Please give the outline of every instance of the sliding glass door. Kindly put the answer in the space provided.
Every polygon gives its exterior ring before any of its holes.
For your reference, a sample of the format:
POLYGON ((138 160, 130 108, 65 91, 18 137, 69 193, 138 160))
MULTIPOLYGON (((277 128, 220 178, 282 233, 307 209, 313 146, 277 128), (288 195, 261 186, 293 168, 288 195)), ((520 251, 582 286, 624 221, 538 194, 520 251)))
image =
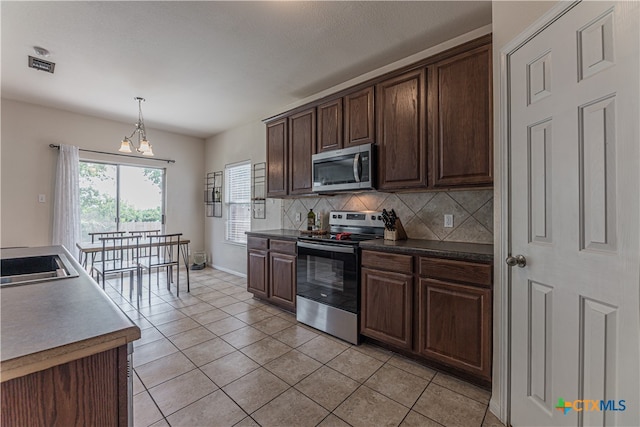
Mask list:
POLYGON ((91 241, 89 234, 93 232, 163 230, 164 206, 164 169, 80 161, 80 193, 82 241, 91 241))

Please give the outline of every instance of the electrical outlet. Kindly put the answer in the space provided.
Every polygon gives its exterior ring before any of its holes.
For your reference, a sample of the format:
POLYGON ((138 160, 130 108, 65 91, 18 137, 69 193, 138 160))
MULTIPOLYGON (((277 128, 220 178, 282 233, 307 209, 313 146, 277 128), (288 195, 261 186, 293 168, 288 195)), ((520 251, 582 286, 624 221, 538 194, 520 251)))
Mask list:
POLYGON ((297 212, 295 216, 296 220, 297 221, 301 221, 302 219, 302 214, 299 212, 297 212))
POLYGON ((451 214, 445 214, 444 217, 444 227, 447 228, 453 228, 453 215, 451 214))
POLYGON ((38 202, 41 203, 45 203, 46 201, 46 199, 45 194, 39 194, 38 197, 38 202))

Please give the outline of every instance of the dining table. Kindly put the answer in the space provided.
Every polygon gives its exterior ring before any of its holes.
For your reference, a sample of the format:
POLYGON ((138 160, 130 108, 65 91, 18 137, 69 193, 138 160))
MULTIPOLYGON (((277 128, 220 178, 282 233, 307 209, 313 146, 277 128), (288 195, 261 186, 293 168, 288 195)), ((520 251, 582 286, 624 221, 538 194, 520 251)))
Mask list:
MULTIPOLYGON (((79 251, 78 259, 83 268, 87 269, 88 257, 91 255, 95 255, 102 252, 103 246, 101 242, 80 242, 76 244, 79 251)), ((187 292, 190 292, 189 263, 189 249, 190 239, 180 239, 179 245, 179 249, 185 266, 187 278, 187 292)), ((153 248, 167 245, 170 243, 160 243, 156 241, 152 243, 149 238, 140 239, 138 246, 141 249, 153 248)), ((135 246, 128 247, 124 244, 123 248, 131 248, 135 246)), ((174 242, 172 245, 178 244, 174 242)))

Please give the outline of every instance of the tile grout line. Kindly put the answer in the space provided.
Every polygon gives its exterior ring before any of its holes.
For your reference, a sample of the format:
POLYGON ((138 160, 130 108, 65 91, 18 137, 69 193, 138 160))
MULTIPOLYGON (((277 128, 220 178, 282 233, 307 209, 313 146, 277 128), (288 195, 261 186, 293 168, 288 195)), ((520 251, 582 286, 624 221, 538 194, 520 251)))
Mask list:
MULTIPOLYGON (((149 290, 158 301, 154 304, 143 306, 142 310, 149 310, 153 305, 168 304, 172 309, 158 313, 150 314, 145 315, 138 309, 130 303, 128 298, 124 295, 125 291, 119 292, 117 288, 111 283, 109 283, 110 287, 114 290, 117 296, 121 299, 120 304, 116 303, 120 308, 121 305, 130 306, 140 316, 152 326, 144 329, 154 329, 163 337, 142 345, 151 344, 161 339, 167 339, 177 351, 193 364, 195 368, 153 386, 156 387, 187 373, 192 372, 196 369, 207 378, 218 388, 170 414, 164 414, 151 394, 150 390, 144 383, 134 367, 135 376, 137 376, 143 389, 139 394, 143 392, 148 393, 165 422, 169 423, 167 417, 195 403, 219 390, 241 409, 245 416, 240 422, 248 417, 250 419, 256 422, 254 418, 216 383, 202 370, 202 366, 206 365, 220 359, 228 355, 224 355, 199 366, 195 363, 186 355, 184 351, 218 338, 235 349, 233 352, 238 352, 256 363, 258 367, 243 375, 235 379, 225 386, 239 380, 261 368, 285 383, 287 388, 253 411, 255 413, 272 402, 283 394, 292 389, 300 393, 312 402, 325 410, 328 410, 312 398, 294 387, 312 375, 324 366, 342 375, 346 375, 349 379, 354 379, 328 365, 330 363, 348 350, 352 349, 361 355, 369 357, 382 363, 377 369, 361 382, 357 380, 358 386, 330 412, 323 418, 322 423, 328 416, 333 415, 344 422, 334 411, 338 408, 358 390, 364 387, 406 408, 408 407, 393 398, 374 389, 365 384, 384 367, 387 366, 398 369, 412 376, 420 377, 400 367, 395 366, 389 363, 392 360, 394 353, 385 360, 381 360, 368 354, 355 346, 349 345, 326 362, 322 362, 298 349, 316 338, 321 337, 343 344, 343 342, 323 336, 325 334, 316 334, 316 336, 305 341, 294 347, 278 338, 273 336, 295 326, 301 326, 297 323, 294 323, 284 316, 287 312, 276 309, 281 312, 276 314, 262 309, 262 311, 270 315, 266 317, 250 324, 235 316, 254 310, 261 310, 262 304, 255 307, 250 307, 246 310, 233 314, 223 310, 221 308, 241 302, 245 302, 253 298, 248 298, 241 300, 232 296, 243 292, 237 292, 229 294, 222 292, 222 298, 229 297, 237 301, 217 307, 212 304, 208 301, 200 299, 196 294, 190 294, 196 301, 192 304, 181 306, 174 306, 171 302, 176 300, 170 292, 159 294, 151 290, 149 290), (293 352, 295 350, 316 361, 322 363, 317 368, 306 374, 294 384, 290 384, 282 378, 276 373, 268 369, 266 365, 277 359, 293 352), (266 340, 266 338, 270 338, 291 348, 286 352, 264 363, 259 362, 243 352, 243 349, 259 342, 266 340), (198 325, 185 331, 178 332, 172 335, 167 335, 157 327, 164 324, 157 325, 149 320, 147 316, 152 316, 170 312, 176 311, 185 316, 181 319, 172 320, 166 323, 170 323, 188 318, 192 320, 198 325), (265 336, 249 344, 238 348, 222 338, 222 335, 230 334, 245 327, 251 327, 265 334, 265 336), (190 346, 183 349, 174 344, 171 338, 193 330, 199 328, 204 328, 214 336, 210 339, 190 346), (220 335, 208 329, 206 326, 230 318, 241 321, 245 326, 238 328, 220 335), (267 332, 254 326, 256 324, 276 317, 291 324, 274 332, 267 332), (192 316, 205 313, 214 310, 220 310, 226 314, 226 317, 212 322, 204 323, 194 319, 192 316), (203 303, 211 306, 211 310, 204 311, 192 314, 183 313, 181 309, 203 303)), ((465 397, 485 406, 485 410, 482 418, 481 425, 486 420, 488 410, 488 404, 443 385, 438 384, 434 380, 440 371, 435 370, 435 374, 430 378, 425 387, 411 406, 403 418, 400 423, 402 423, 414 408, 416 404, 426 391, 431 384, 435 384, 454 393, 465 397)), ((197 281, 203 287, 211 289, 211 292, 234 287, 242 289, 243 285, 239 283, 233 283, 223 279, 216 279, 215 285, 229 285, 214 288, 204 282, 212 277, 208 277, 197 281)), ((150 363, 162 359, 161 357, 146 363, 150 363)), ((204 294, 210 292, 201 292, 204 294)), ((418 412, 422 417, 424 415, 418 412)))

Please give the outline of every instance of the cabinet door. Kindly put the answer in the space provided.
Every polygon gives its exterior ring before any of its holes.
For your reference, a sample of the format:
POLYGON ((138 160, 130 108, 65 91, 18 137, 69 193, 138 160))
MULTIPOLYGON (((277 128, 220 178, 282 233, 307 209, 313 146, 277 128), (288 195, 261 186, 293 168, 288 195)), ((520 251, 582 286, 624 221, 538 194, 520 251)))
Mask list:
POLYGON ((344 145, 345 147, 375 142, 374 137, 375 128, 374 121, 374 88, 372 86, 344 96, 345 112, 344 116, 345 120, 345 140, 344 145))
POLYGON ((301 194, 310 193, 312 189, 312 161, 311 156, 315 153, 316 139, 316 110, 314 108, 292 115, 289 119, 289 194, 301 194))
POLYGON ((466 371, 486 380, 491 380, 491 317, 492 313, 491 290, 430 279, 421 278, 418 287, 418 329, 419 353, 430 358, 458 369, 466 371))
POLYGON ((425 110, 425 70, 415 70, 385 81, 377 85, 376 89, 377 129, 377 139, 379 146, 379 188, 385 190, 407 188, 417 188, 426 186, 427 182, 426 175, 425 110))
POLYGON ((322 104, 317 107, 318 115, 317 121, 318 129, 318 144, 317 151, 319 152, 339 149, 343 147, 343 113, 342 98, 322 104))
POLYGON ((493 180, 492 90, 491 53, 491 45, 485 45, 433 65, 430 74, 432 80, 430 84, 431 124, 433 131, 432 145, 433 157, 432 169, 433 173, 433 186, 444 187, 492 184, 493 180))
POLYGON ((412 275, 388 272, 365 268, 361 268, 361 334, 407 350, 412 348, 412 312, 413 290, 413 279, 412 275))
POLYGON ((266 299, 268 296, 267 278, 268 280, 267 269, 267 252, 257 251, 249 251, 247 260, 248 264, 247 271, 247 290, 255 295, 266 299))
POLYGON ((266 163, 267 171, 267 193, 268 197, 287 196, 288 167, 287 146, 287 117, 273 122, 267 123, 266 127, 267 131, 266 141, 267 147, 267 159, 266 163))
POLYGON ((1 418, 3 426, 70 426, 74 425, 97 426, 127 426, 127 360, 126 345, 65 363, 27 375, 1 382, 0 393, 2 413, 1 418))
POLYGON ((275 303, 290 310, 295 310, 296 288, 296 255, 281 254, 272 252, 270 255, 270 300, 275 303))

